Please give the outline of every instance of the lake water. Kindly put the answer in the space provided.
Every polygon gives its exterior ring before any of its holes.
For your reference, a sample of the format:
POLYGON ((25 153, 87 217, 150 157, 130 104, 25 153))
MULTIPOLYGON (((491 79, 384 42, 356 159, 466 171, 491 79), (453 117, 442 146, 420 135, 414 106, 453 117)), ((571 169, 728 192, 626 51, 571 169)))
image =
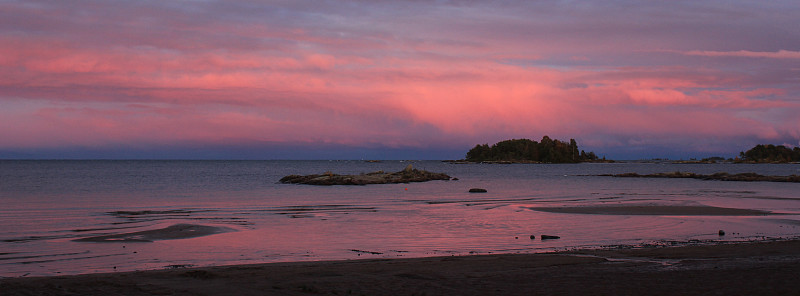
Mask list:
POLYGON ((435 161, 385 161, 376 163, 356 161, 5 161, 0 162, 0 277, 33 276, 156 269, 179 266, 201 266, 292 261, 417 257, 501 253, 526 253, 614 245, 666 244, 672 241, 707 240, 747 240, 769 238, 793 238, 800 235, 800 183, 702 181, 691 179, 614 178, 593 175, 625 172, 648 173, 680 171, 708 174, 719 172, 754 172, 766 175, 800 174, 800 164, 669 164, 647 163, 582 164, 452 164, 435 161), (315 186, 276 183, 283 175, 331 172, 346 174, 402 170, 408 163, 419 169, 446 173, 460 180, 417 183, 358 186, 315 186), (574 214, 539 211, 531 208, 550 207, 601 206, 705 206, 770 211, 774 215, 690 215, 574 214), (75 239, 164 228, 180 223, 224 227, 228 232, 200 237, 149 242, 84 242, 75 239), (473 187, 486 188, 488 193, 467 193, 473 187), (542 234, 561 236, 554 240, 540 240, 542 234), (719 229, 725 230, 726 236, 718 236, 719 229))

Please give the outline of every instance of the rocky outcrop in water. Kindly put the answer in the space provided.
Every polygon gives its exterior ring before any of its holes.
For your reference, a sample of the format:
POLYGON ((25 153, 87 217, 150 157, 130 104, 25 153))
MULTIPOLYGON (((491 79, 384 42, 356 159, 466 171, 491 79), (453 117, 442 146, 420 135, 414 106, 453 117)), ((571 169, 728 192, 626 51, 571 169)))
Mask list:
POLYGON ((341 175, 328 172, 323 174, 303 175, 289 175, 280 179, 280 183, 318 185, 357 185, 380 184, 399 183, 422 182, 437 180, 450 180, 450 176, 443 173, 437 173, 415 169, 409 164, 404 170, 392 173, 386 173, 382 171, 356 175, 341 175))
POLYGON ((599 176, 627 177, 646 178, 689 178, 705 180, 734 181, 751 181, 788 182, 800 183, 800 175, 778 176, 767 176, 754 173, 747 173, 731 174, 723 172, 707 175, 688 172, 669 172, 667 173, 643 174, 634 173, 612 174, 605 174, 599 176))

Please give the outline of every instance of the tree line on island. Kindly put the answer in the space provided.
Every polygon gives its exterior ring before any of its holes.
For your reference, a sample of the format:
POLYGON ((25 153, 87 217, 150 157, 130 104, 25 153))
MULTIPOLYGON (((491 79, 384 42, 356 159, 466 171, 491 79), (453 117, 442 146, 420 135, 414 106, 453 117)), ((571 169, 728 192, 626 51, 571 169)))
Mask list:
POLYGON ((559 140, 544 136, 539 142, 528 139, 515 139, 502 141, 490 146, 487 144, 479 144, 467 152, 465 161, 472 162, 510 162, 573 163, 597 161, 599 160, 598 156, 593 152, 587 152, 578 149, 576 141, 572 139, 568 142, 559 140))
MULTIPOLYGON (((593 152, 586 152, 579 149, 575 140, 564 141, 553 139, 545 135, 539 142, 528 139, 515 139, 500 141, 493 145, 479 144, 467 152, 466 157, 463 161, 472 162, 503 162, 526 163, 570 163, 606 161, 605 156, 601 159, 593 152)), ((800 147, 788 148, 782 145, 764 144, 759 144, 744 152, 740 152, 737 158, 727 160, 736 163, 775 163, 800 162, 800 147)), ((705 163, 713 163, 726 160, 721 157, 713 157, 699 161, 705 163)))
POLYGON ((746 162, 768 163, 779 162, 777 163, 792 162, 800 162, 800 148, 796 147, 790 149, 782 145, 776 145, 770 144, 766 145, 760 144, 745 152, 741 152, 738 160, 746 162))

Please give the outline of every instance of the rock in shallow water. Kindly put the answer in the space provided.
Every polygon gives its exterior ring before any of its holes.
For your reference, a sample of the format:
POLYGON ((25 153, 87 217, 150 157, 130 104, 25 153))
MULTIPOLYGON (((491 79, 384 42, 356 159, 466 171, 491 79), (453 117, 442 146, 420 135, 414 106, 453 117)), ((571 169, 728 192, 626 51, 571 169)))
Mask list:
POLYGON ((472 193, 482 193, 489 192, 485 189, 481 188, 473 188, 469 189, 469 192, 472 193))
POLYGON ((442 173, 437 173, 415 169, 409 164, 404 170, 393 173, 387 173, 380 171, 365 174, 355 175, 340 175, 327 172, 324 174, 302 175, 289 175, 284 177, 279 180, 280 183, 302 184, 313 185, 357 185, 380 184, 399 183, 422 182, 437 180, 451 180, 449 175, 442 173))

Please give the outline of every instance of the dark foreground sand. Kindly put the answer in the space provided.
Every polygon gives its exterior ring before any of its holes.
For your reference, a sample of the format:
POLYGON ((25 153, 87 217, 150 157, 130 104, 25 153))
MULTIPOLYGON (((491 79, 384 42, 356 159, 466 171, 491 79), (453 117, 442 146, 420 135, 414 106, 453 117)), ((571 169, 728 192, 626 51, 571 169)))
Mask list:
POLYGON ((0 280, 0 295, 799 295, 800 288, 800 241, 769 242, 659 248, 594 250, 552 254, 491 255, 405 259, 267 264, 86 275, 37 278, 8 278, 0 280))

